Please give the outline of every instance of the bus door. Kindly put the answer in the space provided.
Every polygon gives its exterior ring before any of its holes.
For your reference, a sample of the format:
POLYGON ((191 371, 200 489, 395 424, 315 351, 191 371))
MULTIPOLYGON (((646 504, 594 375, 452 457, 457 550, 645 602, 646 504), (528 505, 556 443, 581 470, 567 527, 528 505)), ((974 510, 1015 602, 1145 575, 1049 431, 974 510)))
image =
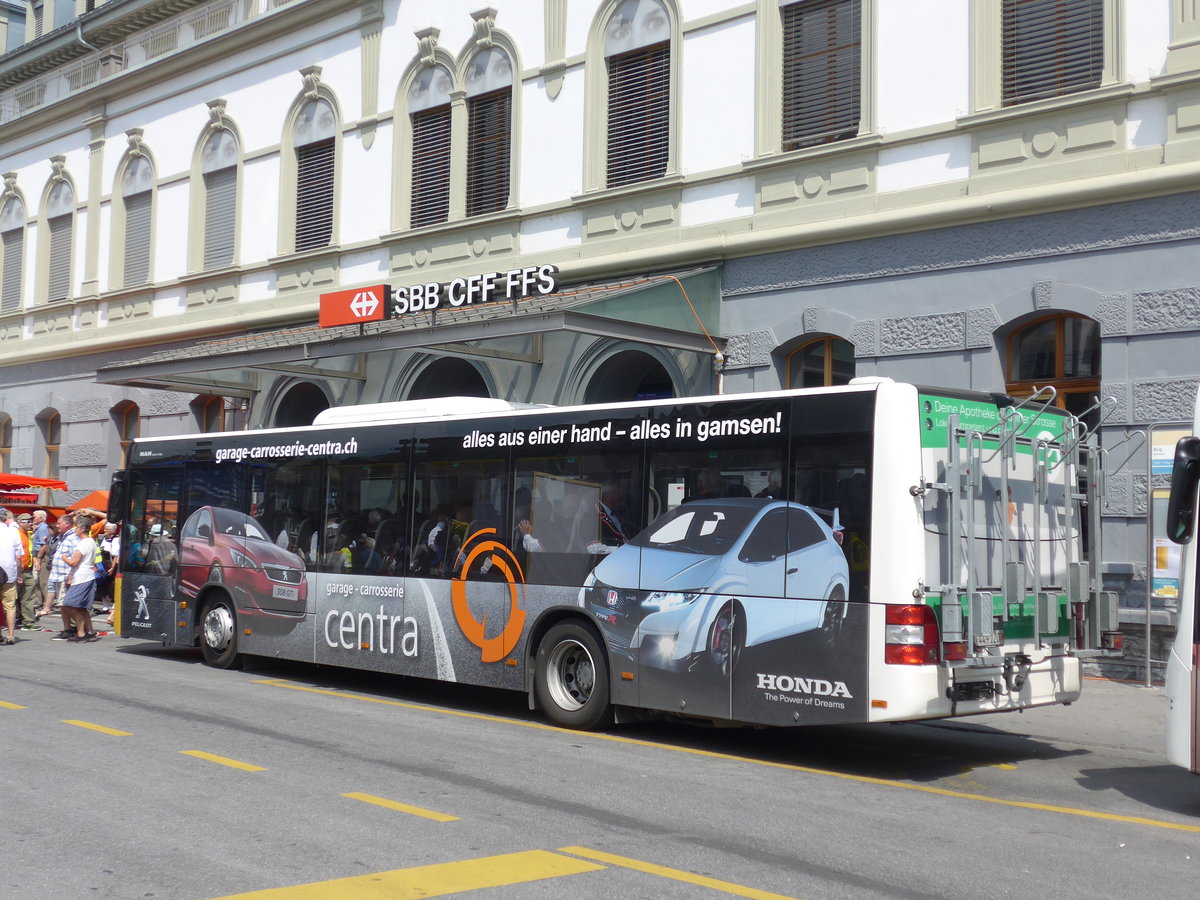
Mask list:
POLYGON ((407 661, 424 677, 519 689, 523 672, 509 660, 518 660, 527 616, 523 573, 510 546, 504 511, 506 502, 507 452, 497 448, 495 439, 474 441, 466 424, 454 423, 451 436, 431 438, 418 444, 414 460, 412 538, 405 602, 406 616, 412 617, 425 645, 419 657, 407 661))
POLYGON ((181 492, 184 470, 182 465, 165 464, 133 468, 129 477, 129 515, 122 527, 121 563, 122 577, 120 605, 121 631, 124 635, 174 642, 191 643, 190 625, 181 627, 178 622, 185 621, 176 615, 177 537, 178 500, 181 492))

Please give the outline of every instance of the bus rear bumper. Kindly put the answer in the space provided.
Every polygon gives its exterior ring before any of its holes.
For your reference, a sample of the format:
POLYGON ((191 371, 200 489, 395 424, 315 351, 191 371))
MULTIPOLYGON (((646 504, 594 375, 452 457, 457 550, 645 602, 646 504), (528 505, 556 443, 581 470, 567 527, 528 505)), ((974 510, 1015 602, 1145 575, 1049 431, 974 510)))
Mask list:
POLYGON ((1022 654, 1014 654, 995 665, 889 666, 888 678, 881 679, 880 691, 872 685, 869 721, 880 722, 983 714, 1071 703, 1079 699, 1081 692, 1081 667, 1079 659, 1065 655, 1044 655, 1040 658, 1022 654), (925 697, 924 701, 906 701, 906 697, 925 697))

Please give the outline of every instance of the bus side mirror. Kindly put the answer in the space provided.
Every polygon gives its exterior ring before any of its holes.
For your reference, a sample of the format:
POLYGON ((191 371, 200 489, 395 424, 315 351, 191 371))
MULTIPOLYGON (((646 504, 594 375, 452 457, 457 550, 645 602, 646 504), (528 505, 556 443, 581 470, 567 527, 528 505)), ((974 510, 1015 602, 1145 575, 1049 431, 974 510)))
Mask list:
POLYGON ((1197 488, 1200 481, 1200 437, 1191 436, 1181 438, 1177 444, 1173 465, 1167 517, 1167 535, 1174 543, 1185 544, 1192 540, 1197 500, 1197 488))
POLYGON ((127 482, 125 478, 126 474, 124 471, 117 471, 114 475, 110 485, 108 508, 106 512, 108 521, 119 522, 126 520, 128 497, 127 482))

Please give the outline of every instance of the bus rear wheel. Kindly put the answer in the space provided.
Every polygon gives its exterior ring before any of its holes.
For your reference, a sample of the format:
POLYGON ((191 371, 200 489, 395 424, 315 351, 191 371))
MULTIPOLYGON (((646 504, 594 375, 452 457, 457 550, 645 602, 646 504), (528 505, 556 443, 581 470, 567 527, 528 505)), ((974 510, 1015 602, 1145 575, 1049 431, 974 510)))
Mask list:
POLYGON ((200 644, 205 663, 216 668, 233 668, 240 663, 241 657, 238 651, 237 626, 237 616, 231 599, 224 595, 217 595, 206 601, 201 615, 200 644))
POLYGON ((591 632, 583 626, 570 622, 557 625, 548 631, 537 650, 534 689, 538 704, 554 724, 573 729, 590 730, 606 723, 611 717, 608 666, 601 647, 591 632))

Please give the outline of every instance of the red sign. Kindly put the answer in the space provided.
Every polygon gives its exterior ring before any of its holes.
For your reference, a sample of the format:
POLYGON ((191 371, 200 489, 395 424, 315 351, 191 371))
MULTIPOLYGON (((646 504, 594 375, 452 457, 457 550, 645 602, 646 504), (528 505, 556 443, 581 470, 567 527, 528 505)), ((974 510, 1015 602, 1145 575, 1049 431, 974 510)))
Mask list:
POLYGON ((321 328, 383 320, 387 317, 390 289, 386 284, 322 294, 319 299, 319 325, 321 328))
POLYGON ((35 493, 0 492, 0 506, 6 503, 19 504, 36 504, 39 500, 39 495, 35 493))

